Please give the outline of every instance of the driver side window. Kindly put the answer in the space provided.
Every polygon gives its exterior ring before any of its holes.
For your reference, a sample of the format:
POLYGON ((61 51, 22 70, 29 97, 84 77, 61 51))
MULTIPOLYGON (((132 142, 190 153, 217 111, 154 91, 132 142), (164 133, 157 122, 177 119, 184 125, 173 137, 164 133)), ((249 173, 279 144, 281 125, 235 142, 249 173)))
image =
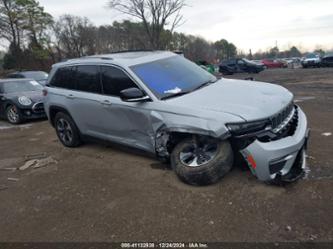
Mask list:
POLYGON ((130 88, 138 88, 136 84, 121 70, 115 67, 109 66, 101 66, 101 77, 103 88, 103 93, 107 95, 115 96, 120 97, 120 92, 123 90, 130 88))

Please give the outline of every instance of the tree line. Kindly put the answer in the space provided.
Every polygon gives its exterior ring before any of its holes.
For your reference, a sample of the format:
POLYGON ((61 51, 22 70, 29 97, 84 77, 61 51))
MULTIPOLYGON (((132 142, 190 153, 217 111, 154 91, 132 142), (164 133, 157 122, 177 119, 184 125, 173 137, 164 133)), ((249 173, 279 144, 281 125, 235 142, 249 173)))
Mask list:
POLYGON ((101 54, 127 50, 148 50, 157 49, 175 51, 182 51, 186 57, 194 61, 204 60, 212 62, 218 59, 234 57, 237 52, 236 46, 223 39, 217 43, 212 43, 201 37, 175 32, 175 30, 182 22, 181 10, 185 5, 184 0, 126 0, 119 1, 113 0, 109 1, 109 7, 136 18, 136 22, 127 20, 120 22, 116 21, 109 25, 95 26, 88 18, 66 14, 56 19, 49 14, 36 0, 0 0, 0 39, 6 40, 9 45, 4 58, 3 67, 7 69, 34 69, 38 68, 46 70, 54 63, 66 59, 97 54, 101 54))
POLYGON ((52 64, 67 59, 96 54, 102 54, 128 50, 159 50, 181 51, 188 58, 194 61, 206 61, 212 63, 238 56, 253 59, 284 57, 298 57, 302 53, 294 46, 290 50, 281 52, 275 47, 266 52, 251 53, 247 54, 237 53, 237 48, 234 44, 222 39, 214 43, 208 41, 202 37, 182 33, 174 31, 184 22, 181 11, 186 5, 185 0, 107 0, 110 8, 130 17, 135 21, 126 20, 121 22, 116 21, 109 25, 96 26, 88 18, 66 14, 56 18, 51 15, 35 0, 0 0, 0 41, 6 40, 9 47, 3 59, 3 68, 8 69, 39 69, 48 70, 52 64))

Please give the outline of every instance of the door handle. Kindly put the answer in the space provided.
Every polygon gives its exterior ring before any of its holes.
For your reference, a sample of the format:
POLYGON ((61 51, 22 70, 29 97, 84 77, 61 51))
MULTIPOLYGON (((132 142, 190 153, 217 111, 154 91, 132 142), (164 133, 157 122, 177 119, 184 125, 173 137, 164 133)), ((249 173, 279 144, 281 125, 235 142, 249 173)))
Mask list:
POLYGON ((68 94, 66 97, 69 99, 74 99, 75 98, 73 94, 68 94))

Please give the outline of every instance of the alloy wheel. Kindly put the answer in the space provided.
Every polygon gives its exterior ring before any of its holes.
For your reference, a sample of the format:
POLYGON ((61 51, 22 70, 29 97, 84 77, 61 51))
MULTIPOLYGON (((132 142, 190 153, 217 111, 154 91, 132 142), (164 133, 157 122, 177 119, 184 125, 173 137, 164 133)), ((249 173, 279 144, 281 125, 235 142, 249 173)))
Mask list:
POLYGON ((179 154, 180 161, 185 165, 191 167, 198 167, 208 163, 212 160, 214 159, 217 154, 218 149, 218 145, 216 142, 210 141, 205 141, 204 143, 196 142, 191 143, 193 144, 189 144, 183 148, 183 149, 179 154))
POLYGON ((14 123, 18 123, 19 119, 20 119, 18 111, 16 107, 17 106, 11 105, 13 106, 10 106, 7 112, 7 117, 9 121, 10 122, 16 124, 14 123))
POLYGON ((69 122, 66 120, 62 118, 61 118, 57 121, 56 128, 58 133, 61 140, 66 144, 70 144, 73 140, 73 131, 71 126, 69 122))

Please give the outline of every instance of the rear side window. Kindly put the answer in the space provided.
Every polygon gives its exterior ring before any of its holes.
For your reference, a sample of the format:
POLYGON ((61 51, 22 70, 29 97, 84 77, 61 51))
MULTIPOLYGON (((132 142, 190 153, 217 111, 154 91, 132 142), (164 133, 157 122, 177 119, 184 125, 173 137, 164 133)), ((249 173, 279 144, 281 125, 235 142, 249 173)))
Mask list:
POLYGON ((73 91, 76 87, 75 76, 75 67, 64 67, 58 69, 52 79, 50 83, 51 86, 68 89, 72 89, 73 91))
POLYGON ((77 84, 76 89, 80 91, 95 93, 101 93, 101 85, 99 76, 98 67, 97 66, 87 65, 88 66, 85 65, 81 66, 77 66, 76 75, 77 84))
POLYGON ((132 88, 138 88, 136 84, 121 70, 117 68, 109 66, 102 66, 101 69, 101 75, 103 87, 104 94, 115 96, 120 96, 120 92, 125 89, 132 88))
POLYGON ((19 74, 12 74, 8 75, 8 78, 24 78, 24 76, 19 74))

